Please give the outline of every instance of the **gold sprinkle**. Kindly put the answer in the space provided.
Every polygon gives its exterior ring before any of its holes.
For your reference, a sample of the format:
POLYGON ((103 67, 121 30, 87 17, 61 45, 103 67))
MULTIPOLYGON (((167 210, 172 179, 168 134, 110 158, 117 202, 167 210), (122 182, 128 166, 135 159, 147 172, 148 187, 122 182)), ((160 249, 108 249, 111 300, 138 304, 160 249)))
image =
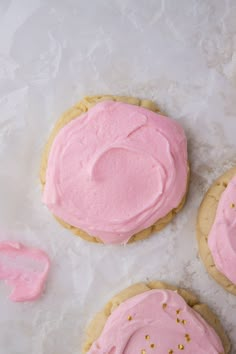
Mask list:
POLYGON ((131 321, 132 320, 132 316, 128 316, 128 321, 131 321))
POLYGON ((166 309, 167 305, 166 303, 163 303, 162 306, 163 309, 166 309))
POLYGON ((150 336, 149 335, 145 335, 145 339, 148 340, 150 340, 150 336))
POLYGON ((177 312, 176 313, 177 315, 180 314, 181 310, 179 309, 175 311, 177 312))
POLYGON ((188 343, 189 341, 190 343, 191 339, 189 334, 185 334, 185 338, 188 343))
POLYGON ((155 344, 153 342, 151 345, 150 343, 150 348, 153 348, 151 349, 155 348, 155 344))
POLYGON ((186 320, 182 320, 181 322, 184 326, 185 325, 187 321, 186 320))
POLYGON ((146 354, 146 350, 144 349, 142 349, 141 352, 141 354, 146 354))
POLYGON ((181 322, 179 318, 177 318, 176 321, 178 323, 180 323, 181 322))
POLYGON ((230 206, 232 207, 230 208, 235 208, 235 204, 233 203, 232 202, 230 206))
POLYGON ((173 349, 169 350, 168 354, 173 354, 175 352, 172 350, 173 349))
POLYGON ((184 350, 184 345, 183 344, 179 344, 178 347, 179 350, 184 350))
POLYGON ((187 333, 185 336, 186 341, 189 342, 191 341, 191 339, 189 335, 187 333))

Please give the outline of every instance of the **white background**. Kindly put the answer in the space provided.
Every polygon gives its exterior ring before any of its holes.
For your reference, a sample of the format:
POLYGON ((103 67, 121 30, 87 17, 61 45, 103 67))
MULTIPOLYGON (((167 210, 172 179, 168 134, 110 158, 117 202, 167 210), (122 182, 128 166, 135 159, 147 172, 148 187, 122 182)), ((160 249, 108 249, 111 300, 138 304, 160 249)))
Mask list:
POLYGON ((85 327, 88 321, 112 295, 135 282, 151 279, 160 279, 191 289, 210 305, 221 319, 233 343, 232 353, 236 353, 236 298, 228 294, 210 279, 197 255, 197 246, 195 236, 195 225, 197 209, 204 193, 213 180, 221 173, 236 163, 236 1, 232 0, 44 0, 0 0, 0 222, 0 240, 18 240, 29 246, 45 249, 52 261, 52 267, 44 296, 36 303, 12 304, 7 298, 9 290, 4 283, 0 282, 0 354, 79 354, 85 327), (41 202, 41 193, 38 176, 41 150, 54 123, 62 112, 86 95, 103 93, 130 95, 154 100, 162 110, 182 123, 187 132, 192 173, 189 198, 184 210, 165 230, 145 241, 123 247, 113 247, 91 244, 73 236, 70 232, 60 227, 41 202))

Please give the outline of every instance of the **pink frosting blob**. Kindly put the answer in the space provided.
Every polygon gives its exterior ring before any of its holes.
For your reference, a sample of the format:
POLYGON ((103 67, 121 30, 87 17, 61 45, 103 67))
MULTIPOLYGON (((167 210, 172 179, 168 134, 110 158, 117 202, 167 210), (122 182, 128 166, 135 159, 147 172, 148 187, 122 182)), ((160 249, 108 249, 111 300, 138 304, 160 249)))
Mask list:
POLYGON ((50 262, 46 253, 38 249, 28 248, 21 244, 16 242, 0 242, 0 279, 5 281, 12 289, 9 299, 15 302, 32 301, 37 299, 42 293, 50 266, 50 262))
POLYGON ((223 353, 224 351, 221 341, 215 331, 197 312, 193 310, 177 292, 168 290, 150 290, 125 301, 110 315, 100 336, 93 344, 88 354, 132 354, 136 353, 143 354, 169 354, 172 350, 174 354, 182 352, 186 354, 216 354, 223 353))
POLYGON ((186 190, 188 169, 187 162, 187 142, 183 129, 175 121, 144 108, 119 102, 105 101, 96 105, 86 113, 70 122, 62 128, 54 140, 50 151, 46 175, 46 182, 43 195, 43 201, 53 213, 69 224, 85 231, 89 234, 99 238, 105 243, 126 243, 132 235, 150 226, 180 204, 186 190))
POLYGON ((215 264, 217 269, 227 277, 232 283, 236 284, 236 175, 228 184, 219 201, 216 214, 215 219, 208 237, 208 245, 212 255, 215 264))

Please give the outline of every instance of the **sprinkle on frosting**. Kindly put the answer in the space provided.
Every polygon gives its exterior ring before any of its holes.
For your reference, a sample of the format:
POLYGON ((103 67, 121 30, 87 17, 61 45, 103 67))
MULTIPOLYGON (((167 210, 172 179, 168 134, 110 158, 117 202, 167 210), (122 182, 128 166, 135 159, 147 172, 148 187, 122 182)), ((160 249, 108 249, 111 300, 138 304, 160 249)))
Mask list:
POLYGON ((127 242, 132 236, 140 231, 149 227, 179 205, 186 191, 188 170, 187 161, 187 141, 183 130, 177 122, 167 117, 162 116, 145 108, 120 102, 106 101, 97 104, 86 113, 79 117, 72 120, 62 128, 55 138, 49 154, 43 200, 53 214, 69 224, 85 231, 89 234, 99 238, 105 243, 113 243, 122 244, 127 242))
POLYGON ((184 348, 185 348, 183 344, 179 344, 178 347, 179 350, 184 350, 184 348))
POLYGON ((168 290, 150 290, 127 300, 114 310, 108 319, 100 336, 93 344, 88 354, 101 354, 105 353, 126 354, 134 353, 149 354, 153 352, 171 354, 183 351, 189 354, 203 354, 207 353, 218 354, 225 352, 220 339, 214 330, 198 313, 188 306, 182 297, 174 291, 168 290), (188 320, 188 333, 183 332, 183 327, 176 324, 176 311, 181 308, 182 315, 188 320), (130 312, 135 314, 134 320, 130 323, 126 321, 127 317, 130 312), (169 304, 167 310, 163 312, 163 303, 169 304))
POLYGON ((235 201, 236 199, 236 176, 234 176, 228 184, 227 187, 221 195, 217 208, 215 219, 210 231, 208 238, 208 245, 212 255, 215 264, 217 269, 222 273, 234 284, 236 284, 236 271, 235 273, 236 265, 236 227, 235 204, 232 200, 235 201))
POLYGON ((189 334, 185 334, 185 338, 187 342, 190 342, 191 339, 189 334))

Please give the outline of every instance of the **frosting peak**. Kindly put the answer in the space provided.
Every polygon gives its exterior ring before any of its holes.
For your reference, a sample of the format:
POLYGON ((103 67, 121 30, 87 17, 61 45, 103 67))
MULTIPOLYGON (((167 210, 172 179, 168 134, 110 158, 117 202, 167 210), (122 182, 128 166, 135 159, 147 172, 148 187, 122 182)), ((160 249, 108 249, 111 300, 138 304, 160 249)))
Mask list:
POLYGON ((93 344, 88 354, 132 354, 136 353, 141 354, 159 354, 180 353, 182 349, 184 354, 219 354, 224 352, 222 344, 216 332, 205 321, 198 313, 191 308, 177 292, 168 290, 150 290, 125 301, 110 315, 100 336, 93 344))
POLYGON ((234 176, 222 194, 218 204, 216 215, 215 219, 208 237, 208 244, 214 260, 214 262, 218 270, 226 276, 232 283, 236 284, 236 271, 235 273, 236 265, 236 205, 236 176, 234 176))
POLYGON ((79 117, 74 119, 62 128, 53 142, 49 156, 46 177, 43 200, 52 212, 66 222, 85 231, 91 235, 99 238, 105 243, 126 243, 132 235, 150 226, 179 205, 186 191, 188 169, 187 164, 187 143, 183 129, 174 121, 144 108, 119 102, 106 101, 97 104, 86 113, 79 117))

